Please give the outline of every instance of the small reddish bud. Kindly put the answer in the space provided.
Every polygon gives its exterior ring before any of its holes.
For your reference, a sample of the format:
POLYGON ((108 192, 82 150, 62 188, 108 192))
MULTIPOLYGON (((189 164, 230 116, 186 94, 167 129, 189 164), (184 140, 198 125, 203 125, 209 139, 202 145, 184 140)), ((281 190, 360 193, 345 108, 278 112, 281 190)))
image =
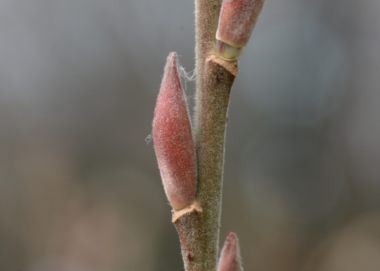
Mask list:
POLYGON ((240 55, 242 47, 245 47, 249 40, 263 6, 265 0, 224 0, 222 4, 216 36, 216 40, 220 42, 216 44, 216 52, 226 59, 235 59, 240 55))
POLYGON ((172 207, 176 210, 181 210, 195 201, 197 173, 195 149, 189 114, 186 101, 186 97, 182 89, 177 67, 177 54, 173 52, 168 55, 166 64, 159 94, 157 99, 153 122, 153 132, 152 130, 155 151, 162 180, 167 197, 172 207))
POLYGON ((235 233, 231 232, 230 232, 227 237, 222 250, 218 265, 218 271, 243 271, 243 269, 241 261, 239 244, 238 239, 235 233))

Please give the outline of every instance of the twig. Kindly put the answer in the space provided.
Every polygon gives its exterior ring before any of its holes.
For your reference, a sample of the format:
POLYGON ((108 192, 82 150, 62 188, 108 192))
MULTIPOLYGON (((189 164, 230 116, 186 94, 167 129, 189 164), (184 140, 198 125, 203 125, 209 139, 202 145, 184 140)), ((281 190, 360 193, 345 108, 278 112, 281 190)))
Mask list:
MULTIPOLYGON (((262 7, 263 0, 224 0, 218 26, 219 13, 222 0, 196 0, 196 92, 194 128, 194 144, 193 144, 186 104, 179 81, 177 69, 175 65, 175 53, 169 55, 159 96, 157 103, 153 125, 153 135, 158 162, 166 193, 173 208, 173 216, 172 220, 177 230, 181 243, 181 249, 186 271, 215 271, 217 267, 218 244, 221 209, 221 198, 224 161, 224 149, 228 107, 231 88, 238 71, 238 65, 237 58, 248 41, 262 7), (216 40, 217 25, 218 35, 216 40)), ((231 269, 236 261, 229 261, 227 256, 223 256, 222 266, 231 269)), ((228 247, 233 247, 235 235, 227 243, 228 247)))
MULTIPOLYGON (((222 178, 224 159, 224 144, 226 123, 229 100, 231 88, 238 71, 237 62, 228 62, 214 55, 210 55, 206 61, 205 70, 205 88, 200 90, 202 92, 198 99, 199 110, 204 113, 200 116, 199 123, 200 127, 196 136, 196 145, 198 167, 197 208, 193 208, 191 211, 187 212, 175 220, 175 224, 181 241, 182 254, 186 271, 206 271, 215 270, 217 263, 221 202, 222 178)), ((172 214, 178 216, 177 211, 172 214)))

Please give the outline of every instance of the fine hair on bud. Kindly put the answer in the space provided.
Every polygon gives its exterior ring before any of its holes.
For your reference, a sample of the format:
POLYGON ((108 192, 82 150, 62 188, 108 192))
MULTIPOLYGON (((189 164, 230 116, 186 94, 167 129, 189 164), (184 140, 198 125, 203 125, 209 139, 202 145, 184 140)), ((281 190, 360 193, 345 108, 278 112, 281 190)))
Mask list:
POLYGON ((169 202, 174 210, 181 210, 194 202, 196 194, 197 170, 195 148, 186 98, 180 81, 177 64, 177 54, 173 52, 168 56, 154 114, 152 131, 155 151, 163 184, 169 202))
POLYGON ((242 263, 240 253, 239 242, 237 237, 235 233, 231 232, 230 232, 227 237, 224 244, 219 261, 218 266, 218 271, 243 271, 242 263))
POLYGON ((264 0, 223 0, 216 35, 216 40, 226 44, 232 47, 225 50, 226 46, 221 46, 216 44, 216 50, 218 54, 227 59, 231 54, 233 58, 237 58, 241 52, 241 49, 246 46, 250 38, 252 32, 256 24, 259 15, 263 7, 264 0), (221 48, 221 50, 217 49, 221 48))

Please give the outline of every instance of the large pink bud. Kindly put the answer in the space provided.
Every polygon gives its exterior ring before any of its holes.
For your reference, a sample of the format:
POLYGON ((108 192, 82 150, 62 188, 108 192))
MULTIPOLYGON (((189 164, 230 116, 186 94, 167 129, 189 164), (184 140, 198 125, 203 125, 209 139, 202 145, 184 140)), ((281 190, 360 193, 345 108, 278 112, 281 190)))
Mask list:
POLYGON ((183 209, 195 201, 197 174, 195 149, 189 114, 186 101, 186 97, 182 89, 177 67, 177 54, 173 52, 168 56, 154 114, 153 125, 153 132, 154 147, 165 191, 168 199, 172 207, 176 210, 183 209))

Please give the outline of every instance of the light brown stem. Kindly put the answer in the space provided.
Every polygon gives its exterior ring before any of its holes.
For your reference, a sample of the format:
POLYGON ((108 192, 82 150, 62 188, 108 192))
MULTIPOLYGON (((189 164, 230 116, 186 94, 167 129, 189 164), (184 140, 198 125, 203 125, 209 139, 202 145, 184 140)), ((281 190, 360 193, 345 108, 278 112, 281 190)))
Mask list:
MULTIPOLYGON (((195 30, 196 34, 195 47, 195 60, 196 82, 196 100, 199 100, 202 94, 200 90, 205 88, 205 76, 204 71, 206 60, 209 55, 213 53, 213 49, 215 41, 216 31, 218 23, 219 14, 222 0, 195 0, 195 14, 196 28, 195 30)), ((199 122, 199 114, 202 114, 199 103, 196 102, 195 105, 195 117, 194 115, 195 135, 199 129, 198 120, 199 122)))
POLYGON ((228 62, 214 55, 214 48, 215 36, 221 4, 221 0, 196 0, 196 67, 197 83, 194 128, 195 143, 196 147, 198 172, 197 202, 184 210, 173 212, 173 222, 180 237, 182 254, 186 271, 215 271, 217 266, 219 231, 221 208, 222 174, 223 174, 225 133, 229 100, 231 88, 238 71, 238 65, 236 61, 228 62))
POLYGON ((202 256, 202 252, 205 248, 204 247, 206 244, 199 239, 203 236, 199 233, 201 232, 203 220, 201 207, 196 203, 180 211, 172 211, 172 221, 176 228, 179 235, 181 246, 181 250, 184 263, 186 271, 190 271, 207 270, 203 268, 204 264, 204 259, 202 256))
POLYGON ((182 253, 186 271, 212 271, 216 270, 217 263, 221 202, 222 179, 224 160, 224 146, 228 107, 231 88, 238 71, 238 64, 236 61, 230 62, 224 60, 212 54, 206 60, 204 68, 204 88, 198 89, 197 102, 198 109, 197 122, 197 127, 195 135, 198 169, 197 203, 199 208, 181 215, 177 215, 174 223, 180 236, 182 253))

